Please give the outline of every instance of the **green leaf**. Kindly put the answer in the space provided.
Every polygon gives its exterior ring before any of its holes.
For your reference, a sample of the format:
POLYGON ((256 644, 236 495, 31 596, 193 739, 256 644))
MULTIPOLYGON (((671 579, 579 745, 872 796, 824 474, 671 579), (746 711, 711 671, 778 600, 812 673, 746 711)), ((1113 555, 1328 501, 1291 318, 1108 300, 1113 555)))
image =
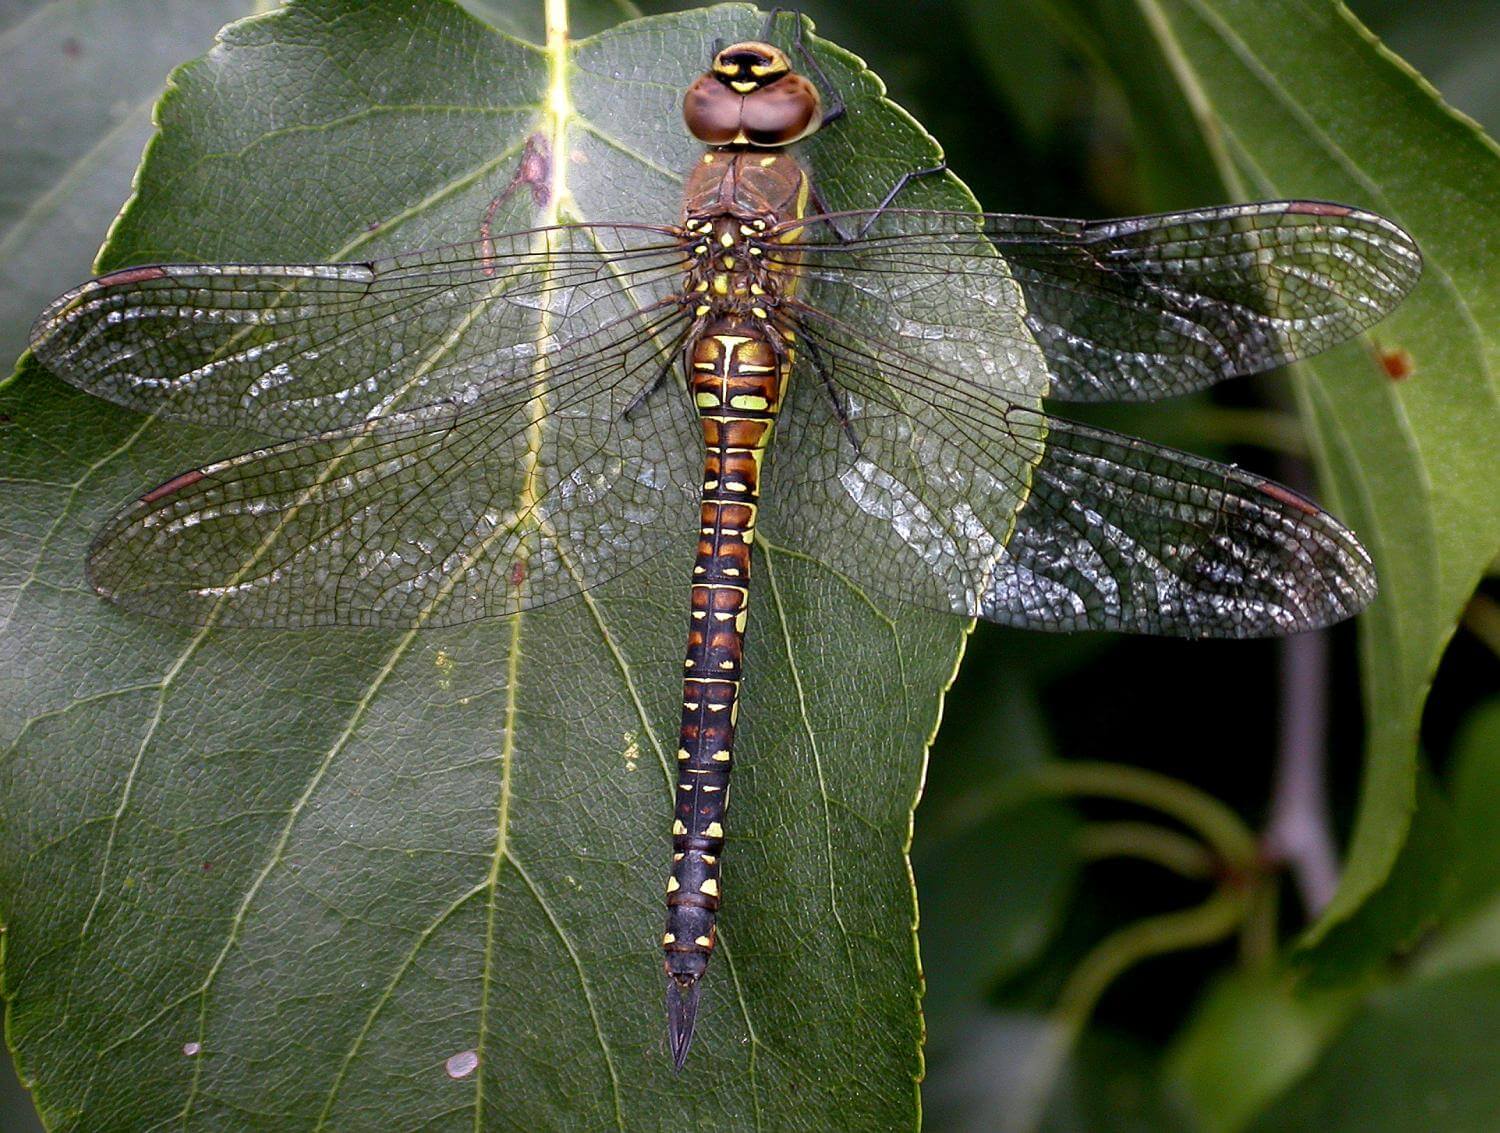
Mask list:
POLYGON ((1327 1051, 1308 1075, 1249 1127, 1257 1133, 1356 1133, 1411 1133, 1415 1130, 1441 1130, 1445 1133, 1480 1133, 1500 1127, 1500 968, 1491 967, 1393 989, 1379 994, 1327 1051))
POLYGON ((1210 989, 1174 1042, 1166 1070, 1177 1091, 1186 1099, 1203 1133, 1235 1133, 1310 1065, 1348 1015, 1352 1005, 1348 992, 1299 994, 1287 972, 1241 970, 1229 972, 1210 989))
POLYGON ((1500 546, 1500 513, 1493 501, 1500 474, 1497 414, 1500 410, 1500 261, 1488 251, 1487 236, 1500 229, 1500 161, 1494 143, 1444 106, 1422 80, 1372 41, 1344 8, 1283 0, 1142 0, 1141 11, 1154 28, 1205 131, 1220 149, 1221 166, 1237 197, 1311 196, 1371 207, 1412 232, 1426 257, 1425 277, 1413 295, 1364 342, 1346 345, 1301 368, 1298 396, 1312 428, 1323 482, 1333 508, 1361 534, 1375 560, 1382 593, 1360 622, 1368 738, 1365 783, 1342 886, 1311 939, 1350 916, 1384 881, 1401 846, 1414 802, 1417 729, 1428 685, 1465 601, 1500 546), (1398 381, 1388 376, 1375 351, 1411 362, 1411 373, 1398 381))
MULTIPOLYGON (((4 612, 0 860, 10 1041, 52 1127, 84 1129, 489 1128, 914 1128, 921 1067, 914 901, 905 852, 927 744, 963 638, 962 621, 878 605, 818 564, 767 547, 760 550, 721 936, 687 1072, 674 1075, 665 1048, 659 935, 692 532, 681 561, 518 619, 420 633, 189 631, 125 615, 92 595, 81 572, 90 534, 123 503, 163 477, 254 446, 256 438, 145 419, 70 390, 30 365, 2 391, 9 537, 0 552, 4 612)), ((229 29, 211 56, 176 73, 138 187, 102 261, 354 258, 474 236, 548 107, 549 56, 493 32, 445 2, 311 0, 229 29)), ((679 93, 703 67, 715 39, 759 35, 763 18, 743 6, 634 23, 572 45, 565 76, 579 119, 561 152, 581 215, 659 221, 676 218, 680 175, 699 155, 677 118, 679 93)), ((849 119, 806 148, 834 205, 874 203, 901 170, 933 164, 934 146, 851 55, 815 41, 818 62, 849 102, 849 119)), ((967 195, 953 182, 924 188, 930 202, 964 208, 967 195)))
POLYGON ((1468 911, 1465 916, 1446 927, 1441 937, 1426 945, 1416 958, 1413 968, 1416 975, 1423 978, 1500 964, 1500 897, 1496 897, 1468 911))
POLYGON ((1458 857, 1452 809, 1427 772, 1421 770, 1416 785, 1416 806, 1406 839, 1391 870, 1379 888, 1347 920, 1334 924, 1317 947, 1296 951, 1293 961, 1306 967, 1308 984, 1325 987, 1359 983, 1380 970, 1392 956, 1408 953, 1451 912, 1459 877, 1453 867, 1458 857))
POLYGON ((1094 159, 1112 174, 1094 188, 1109 201, 1122 200, 1121 208, 1140 209, 1137 197, 1149 202, 1145 207, 1161 211, 1204 206, 1223 196, 1209 147, 1182 96, 1160 42, 1134 6, 1107 0, 965 0, 973 29, 985 55, 991 80, 1020 114, 1033 121, 1059 81, 1033 59, 1018 67, 1016 58, 1027 55, 1034 40, 1044 44, 1043 61, 1065 47, 1077 65, 1085 64, 1096 78, 1102 78, 1123 102, 1132 153, 1124 164, 1116 154, 1099 154, 1094 159))

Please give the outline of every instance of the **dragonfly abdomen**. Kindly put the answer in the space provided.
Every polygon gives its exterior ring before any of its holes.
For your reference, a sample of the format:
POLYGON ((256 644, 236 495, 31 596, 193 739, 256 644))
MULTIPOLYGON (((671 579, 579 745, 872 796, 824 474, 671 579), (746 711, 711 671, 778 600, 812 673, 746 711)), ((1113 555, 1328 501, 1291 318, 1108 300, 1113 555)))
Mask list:
POLYGON ((701 420, 705 445, 700 534, 694 567, 678 760, 678 779, 673 832, 673 862, 667 895, 668 915, 663 944, 666 971, 673 982, 672 1035, 675 1059, 681 1064, 691 1032, 697 989, 715 945, 721 862, 747 614, 751 550, 758 506, 760 467, 779 406, 790 359, 776 348, 764 327, 727 318, 709 323, 689 353, 689 388, 701 420))

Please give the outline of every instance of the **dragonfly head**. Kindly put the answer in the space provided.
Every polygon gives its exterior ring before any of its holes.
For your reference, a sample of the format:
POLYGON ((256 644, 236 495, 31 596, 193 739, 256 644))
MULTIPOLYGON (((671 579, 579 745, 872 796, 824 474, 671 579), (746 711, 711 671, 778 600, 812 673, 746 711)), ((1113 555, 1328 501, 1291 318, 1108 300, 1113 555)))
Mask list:
POLYGON ((708 145, 771 148, 785 147, 813 133, 822 123, 821 99, 814 84, 794 72, 785 53, 768 43, 747 41, 728 46, 716 54, 709 70, 692 84, 684 99, 684 119, 694 137, 708 145))

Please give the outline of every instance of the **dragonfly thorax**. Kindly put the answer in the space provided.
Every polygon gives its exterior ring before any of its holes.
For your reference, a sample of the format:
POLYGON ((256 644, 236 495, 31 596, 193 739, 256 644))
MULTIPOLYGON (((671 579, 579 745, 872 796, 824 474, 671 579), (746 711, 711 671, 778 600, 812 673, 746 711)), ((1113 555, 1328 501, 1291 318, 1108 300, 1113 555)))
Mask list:
POLYGON ((806 215, 811 186, 804 169, 789 153, 722 149, 705 152, 688 177, 684 188, 683 215, 687 220, 713 220, 723 217, 754 228, 758 221, 764 226, 760 231, 774 229, 779 222, 806 215))
POLYGON ((779 283, 775 270, 767 263, 763 235, 769 226, 767 219, 720 216, 689 218, 683 226, 691 257, 683 291, 686 301, 693 304, 697 317, 724 316, 765 320, 777 301, 779 283))

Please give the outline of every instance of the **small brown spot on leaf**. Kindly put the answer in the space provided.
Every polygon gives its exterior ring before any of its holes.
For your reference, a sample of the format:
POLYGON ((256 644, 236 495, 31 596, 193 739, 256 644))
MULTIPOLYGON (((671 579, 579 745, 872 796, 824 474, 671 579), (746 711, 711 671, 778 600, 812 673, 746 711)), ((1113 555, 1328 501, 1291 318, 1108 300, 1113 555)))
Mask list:
POLYGON ((1377 347, 1376 353, 1378 361, 1384 374, 1393 381, 1400 381, 1410 376, 1414 369, 1414 360, 1409 352, 1401 348, 1386 349, 1377 347))

